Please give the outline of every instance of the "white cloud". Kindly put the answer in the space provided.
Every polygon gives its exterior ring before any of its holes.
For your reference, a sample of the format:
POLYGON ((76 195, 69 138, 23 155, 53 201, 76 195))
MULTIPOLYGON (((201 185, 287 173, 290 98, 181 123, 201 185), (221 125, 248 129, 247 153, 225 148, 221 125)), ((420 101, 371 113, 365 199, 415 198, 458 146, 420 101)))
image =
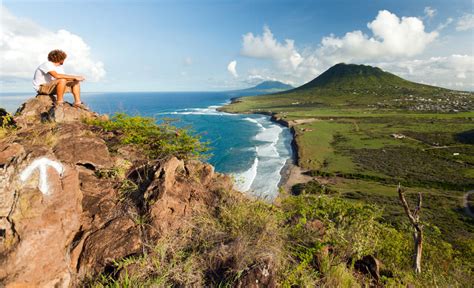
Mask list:
POLYGON ((474 90, 474 56, 470 55, 464 55, 452 54, 454 55, 439 57, 433 57, 426 59, 421 59, 381 63, 376 63, 376 65, 388 71, 403 77, 409 80, 456 89, 460 88, 474 90))
POLYGON ((265 77, 291 83, 298 82, 302 80, 306 81, 311 80, 319 71, 317 69, 317 61, 312 51, 306 51, 298 52, 294 44, 294 40, 289 39, 285 39, 283 43, 276 39, 268 26, 263 26, 263 35, 255 35, 252 33, 243 34, 243 39, 241 51, 242 55, 252 58, 263 59, 269 59, 277 66, 279 75, 272 75, 274 72, 267 73, 265 77))
POLYGON ((266 75, 262 75, 258 74, 260 72, 256 70, 254 70, 250 72, 250 73, 247 77, 247 78, 242 80, 241 82, 246 84, 248 86, 254 86, 261 83, 261 82, 268 81, 277 81, 282 82, 286 84, 290 84, 291 85, 293 83, 288 83, 281 79, 269 76, 267 73, 262 73, 266 75))
POLYGON ((91 60, 90 48, 81 37, 66 30, 62 29, 56 32, 50 31, 44 28, 30 20, 17 17, 9 12, 5 7, 0 6, 1 23, 0 36, 0 77, 11 79, 31 79, 35 70, 39 64, 47 60, 47 55, 51 50, 58 49, 64 50, 68 56, 65 62, 64 68, 66 73, 84 75, 87 80, 94 81, 98 81, 104 77, 106 73, 103 62, 91 60))
POLYGON ((424 8, 424 10, 425 16, 431 19, 432 18, 437 14, 437 10, 431 7, 428 6, 424 8))
POLYGON ((474 14, 465 14, 459 19, 456 26, 456 30, 459 31, 464 31, 469 30, 474 28, 474 14))
POLYGON ((191 57, 186 57, 183 61, 184 65, 187 66, 191 66, 193 63, 193 61, 191 57))
POLYGON ((436 31, 438 31, 438 32, 442 30, 451 24, 454 20, 455 19, 448 17, 450 18, 447 18, 445 22, 439 24, 437 28, 436 27, 436 31))
POLYGON ((237 62, 238 61, 234 60, 230 62, 227 67, 228 72, 234 77, 238 77, 238 75, 236 69, 237 62))
POLYGON ((389 11, 384 10, 379 12, 375 20, 366 25, 373 32, 373 37, 370 37, 359 30, 346 33, 342 38, 336 37, 332 35, 323 38, 321 47, 318 52, 319 56, 327 60, 331 65, 340 62, 367 61, 373 61, 374 59, 385 60, 391 59, 391 60, 415 56, 423 52, 427 45, 435 40, 438 36, 438 32, 425 32, 423 22, 419 19, 415 17, 404 17, 400 18, 389 11))
POLYGON ((251 33, 243 34, 243 43, 241 51, 242 55, 255 58, 272 59, 277 61, 281 68, 291 69, 295 70, 303 61, 303 57, 296 50, 294 46, 294 40, 286 39, 284 44, 278 42, 274 37, 269 27, 265 26, 263 29, 263 35, 259 36, 255 36, 251 33))

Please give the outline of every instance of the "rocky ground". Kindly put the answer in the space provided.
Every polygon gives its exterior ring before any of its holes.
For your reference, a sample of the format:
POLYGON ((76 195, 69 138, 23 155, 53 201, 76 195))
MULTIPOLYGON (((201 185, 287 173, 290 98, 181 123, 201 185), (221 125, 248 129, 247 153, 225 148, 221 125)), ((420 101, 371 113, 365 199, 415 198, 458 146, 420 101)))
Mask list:
POLYGON ((180 228, 194 212, 204 209, 213 209, 214 191, 221 189, 231 189, 232 183, 228 177, 214 172, 213 166, 196 161, 185 161, 174 158, 146 161, 124 147, 111 153, 103 138, 93 131, 91 126, 83 123, 82 119, 101 117, 96 114, 67 104, 55 108, 50 96, 38 96, 25 103, 19 110, 15 118, 18 128, 0 140, 0 287, 62 287, 79 286, 85 278, 112 269, 113 261, 128 256, 143 253, 146 244, 180 228), (113 177, 106 176, 119 170, 123 171, 125 177, 119 182, 113 177), (135 186, 135 195, 125 195, 124 184, 135 186), (144 214, 151 218, 143 226, 142 219, 144 214))

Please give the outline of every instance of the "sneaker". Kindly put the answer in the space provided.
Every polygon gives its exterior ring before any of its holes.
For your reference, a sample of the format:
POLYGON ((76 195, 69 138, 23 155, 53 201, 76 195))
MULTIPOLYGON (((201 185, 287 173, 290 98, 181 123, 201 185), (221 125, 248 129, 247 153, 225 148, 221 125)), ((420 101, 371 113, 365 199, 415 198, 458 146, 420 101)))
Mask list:
POLYGON ((60 107, 66 103, 64 101, 58 102, 56 102, 58 101, 54 102, 54 106, 56 107, 60 107))
POLYGON ((78 108, 85 110, 90 110, 85 104, 81 102, 82 103, 75 103, 74 102, 73 107, 78 108))

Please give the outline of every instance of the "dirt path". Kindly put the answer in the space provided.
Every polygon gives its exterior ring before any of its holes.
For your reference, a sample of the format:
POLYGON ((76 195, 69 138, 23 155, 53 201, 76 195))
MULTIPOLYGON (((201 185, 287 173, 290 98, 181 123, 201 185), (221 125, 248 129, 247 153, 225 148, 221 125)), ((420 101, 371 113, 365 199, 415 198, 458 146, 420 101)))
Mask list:
POLYGON ((307 171, 291 163, 289 167, 286 172, 288 174, 284 176, 286 176, 286 180, 282 186, 285 190, 286 191, 290 192, 292 187, 297 184, 302 183, 306 183, 312 180, 314 178, 303 173, 307 171))
POLYGON ((463 206, 466 214, 473 218, 474 218, 474 214, 469 207, 468 203, 468 199, 470 194, 474 193, 474 190, 472 190, 468 192, 463 196, 463 206))

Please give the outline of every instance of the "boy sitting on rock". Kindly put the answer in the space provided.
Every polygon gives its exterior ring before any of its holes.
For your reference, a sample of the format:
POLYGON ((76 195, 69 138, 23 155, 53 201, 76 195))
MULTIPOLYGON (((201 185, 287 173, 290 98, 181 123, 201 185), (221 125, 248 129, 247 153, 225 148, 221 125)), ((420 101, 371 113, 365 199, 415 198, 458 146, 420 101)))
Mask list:
POLYGON ((64 93, 69 92, 73 94, 74 98, 74 102, 73 106, 80 108, 87 109, 80 100, 80 82, 86 79, 81 76, 71 75, 65 74, 62 66, 67 56, 65 52, 61 50, 53 50, 48 55, 48 61, 40 65, 35 71, 33 81, 33 85, 38 94, 45 94, 47 95, 56 94, 57 98, 56 105, 58 106, 64 104, 64 93))

